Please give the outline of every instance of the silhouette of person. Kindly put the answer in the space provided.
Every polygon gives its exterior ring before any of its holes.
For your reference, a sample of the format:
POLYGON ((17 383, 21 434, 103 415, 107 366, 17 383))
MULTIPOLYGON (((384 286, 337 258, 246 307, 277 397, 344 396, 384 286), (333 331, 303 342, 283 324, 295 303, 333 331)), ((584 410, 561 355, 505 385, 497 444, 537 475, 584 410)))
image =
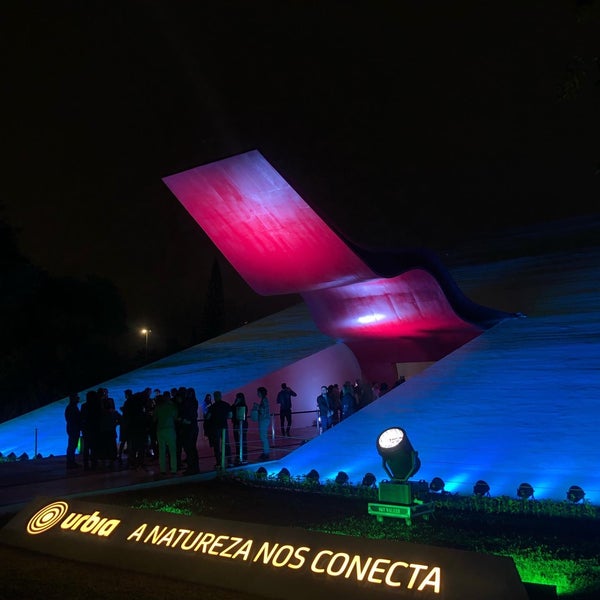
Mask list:
POLYGON ((215 432, 215 445, 213 448, 216 460, 217 469, 223 467, 225 463, 229 466, 234 466, 231 462, 231 454, 228 431, 228 420, 231 415, 231 406, 223 400, 221 391, 213 391, 213 401, 211 415, 212 425, 215 432))
POLYGON ((194 388, 186 388, 186 392, 180 408, 179 416, 181 427, 182 443, 186 458, 187 467, 183 474, 186 475, 191 475, 199 473, 199 459, 197 445, 197 440, 199 432, 198 421, 198 411, 199 405, 196 396, 194 388))
POLYGON ((84 469, 97 469, 98 461, 99 427, 102 415, 100 400, 97 390, 89 390, 86 394, 86 401, 82 404, 81 411, 81 422, 84 469))
POLYGON ((292 403, 291 398, 297 396, 296 392, 289 387, 288 387, 286 383, 281 383, 281 389, 278 393, 276 401, 280 408, 280 416, 281 436, 290 436, 290 430, 292 422, 292 403), (287 427, 284 426, 287 421, 287 427))
POLYGON ((216 447, 217 443, 216 434, 216 428, 214 427, 213 410, 214 405, 211 394, 206 394, 204 401, 204 407, 203 430, 204 436, 208 439, 209 445, 212 449, 217 461, 216 447))
POLYGON ((321 426, 321 430, 324 431, 331 427, 331 420, 332 410, 328 393, 328 386, 321 386, 321 392, 317 398, 317 403, 319 414, 321 426))
POLYGON ((268 430, 271 420, 269 401, 267 395, 267 389, 263 386, 257 387, 257 395, 259 399, 258 423, 259 433, 263 451, 258 460, 268 460, 270 455, 270 447, 268 437, 268 430))
POLYGON ((169 457, 170 474, 174 475, 177 473, 178 465, 176 450, 177 440, 176 423, 179 411, 177 405, 173 400, 170 392, 165 392, 156 398, 156 405, 153 414, 153 418, 156 424, 156 431, 158 446, 158 457, 160 473, 165 476, 167 468, 167 453, 169 457))
POLYGON ((355 412, 357 404, 357 401, 353 386, 350 381, 345 381, 342 387, 341 402, 342 420, 347 418, 355 412))
POLYGON ((81 433, 81 413, 78 405, 80 400, 78 393, 72 393, 69 397, 69 402, 65 409, 66 430, 68 439, 66 454, 66 465, 67 469, 80 467, 75 458, 75 454, 80 441, 81 433))

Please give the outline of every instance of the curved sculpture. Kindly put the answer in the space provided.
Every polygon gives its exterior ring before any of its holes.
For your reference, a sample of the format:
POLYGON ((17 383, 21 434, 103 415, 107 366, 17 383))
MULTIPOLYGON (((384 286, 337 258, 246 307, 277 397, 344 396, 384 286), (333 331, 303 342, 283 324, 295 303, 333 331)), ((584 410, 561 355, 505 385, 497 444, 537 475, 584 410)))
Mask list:
POLYGON ((318 328, 325 333, 349 345, 370 377, 378 374, 378 365, 385 363, 384 371, 397 362, 438 360, 510 314, 478 305, 463 295, 439 260, 430 251, 409 249, 396 252, 367 250, 345 240, 323 221, 257 150, 248 152, 165 177, 164 182, 232 265, 255 291, 262 295, 299 293, 307 304, 318 328))

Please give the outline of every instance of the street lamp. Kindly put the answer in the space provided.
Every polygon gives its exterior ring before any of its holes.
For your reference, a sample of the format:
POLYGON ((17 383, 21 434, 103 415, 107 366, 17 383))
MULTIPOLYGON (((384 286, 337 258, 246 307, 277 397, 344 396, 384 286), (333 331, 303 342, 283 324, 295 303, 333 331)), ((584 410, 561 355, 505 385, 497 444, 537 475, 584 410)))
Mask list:
POLYGON ((145 353, 146 361, 148 358, 148 350, 149 334, 151 333, 151 329, 144 328, 142 329, 141 329, 140 333, 145 336, 145 353))

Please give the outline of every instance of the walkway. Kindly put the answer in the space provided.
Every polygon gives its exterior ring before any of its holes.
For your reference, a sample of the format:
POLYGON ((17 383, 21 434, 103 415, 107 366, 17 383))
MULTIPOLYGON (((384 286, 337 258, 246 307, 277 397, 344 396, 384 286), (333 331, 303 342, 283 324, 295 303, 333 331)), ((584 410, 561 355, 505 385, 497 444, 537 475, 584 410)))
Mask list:
MULTIPOLYGON (((124 491, 129 489, 173 485, 184 482, 214 478, 217 474, 214 455, 205 438, 201 437, 198 442, 201 474, 192 476, 160 476, 157 460, 148 460, 144 468, 137 470, 128 469, 125 463, 116 465, 113 469, 101 468, 95 471, 84 471, 83 468, 69 470, 65 468, 66 459, 64 455, 12 462, 0 462, 0 515, 15 512, 37 496, 59 497, 63 498, 88 496, 101 492, 124 491)), ((276 460, 281 459, 319 434, 315 426, 294 430, 291 437, 274 437, 271 444, 271 459, 276 460)), ((249 435, 249 466, 259 468, 258 457, 262 451, 259 440, 249 435)), ((238 468, 248 468, 248 464, 238 468)))

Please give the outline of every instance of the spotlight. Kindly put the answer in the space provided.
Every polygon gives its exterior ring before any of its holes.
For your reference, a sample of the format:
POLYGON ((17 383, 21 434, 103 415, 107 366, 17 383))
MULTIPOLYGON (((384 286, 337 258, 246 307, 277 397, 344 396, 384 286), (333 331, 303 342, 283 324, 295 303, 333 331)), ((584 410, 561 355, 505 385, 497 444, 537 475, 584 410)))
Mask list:
POLYGON ((572 485, 567 492, 567 500, 573 503, 578 503, 584 499, 585 493, 583 489, 580 486, 572 485))
POLYGON ((383 467, 388 475, 395 481, 404 482, 417 473, 420 468, 421 464, 418 454, 412 446, 405 431, 399 427, 393 427, 385 430, 378 436, 376 444, 377 451, 382 458, 383 467))
POLYGON ((317 484, 319 483, 320 476, 318 472, 314 469, 312 469, 305 477, 306 480, 312 483, 317 484))
POLYGON ((367 472, 364 476, 362 482, 362 486, 373 487, 375 487, 376 479, 375 475, 373 473, 367 472))
POLYGON ((335 479, 335 483, 339 485, 343 485, 348 483, 349 479, 349 477, 346 472, 340 471, 337 475, 335 479))
POLYGON ((473 493, 477 496, 481 497, 485 496, 489 496, 490 487, 486 482, 482 480, 478 480, 473 488, 473 493))
POLYGON ((284 468, 281 469, 277 475, 277 479, 281 481, 286 481, 290 479, 291 475, 288 469, 284 467, 284 468))
POLYGON ((434 493, 444 493, 445 483, 440 477, 434 477, 431 481, 429 485, 429 491, 433 492, 434 493))
POLYGON ((517 496, 522 499, 533 498, 534 492, 534 488, 528 483, 521 483, 517 490, 517 496))
POLYGON ((256 470, 255 474, 258 479, 265 479, 267 476, 267 471, 265 467, 263 465, 256 470))

